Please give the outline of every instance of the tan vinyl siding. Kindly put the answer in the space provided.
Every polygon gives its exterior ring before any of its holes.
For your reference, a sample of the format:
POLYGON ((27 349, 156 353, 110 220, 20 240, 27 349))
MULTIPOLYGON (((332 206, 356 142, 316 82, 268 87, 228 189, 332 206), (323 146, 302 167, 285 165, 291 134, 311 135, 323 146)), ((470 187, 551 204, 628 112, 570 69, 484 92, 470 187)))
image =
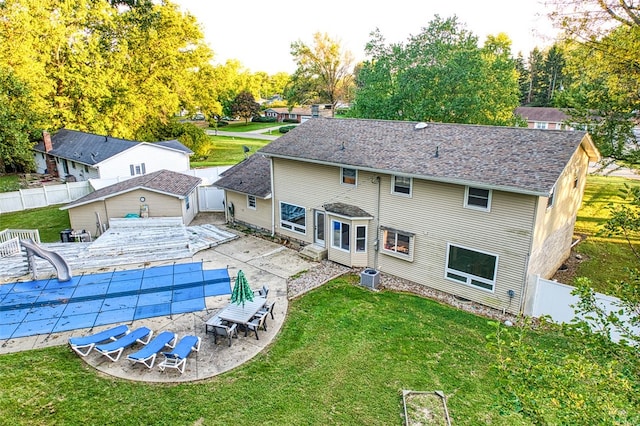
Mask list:
POLYGON ((77 230, 81 230, 83 229, 89 231, 94 237, 100 233, 98 228, 97 221, 96 212, 98 213, 102 224, 108 224, 107 213, 103 202, 99 201, 90 204, 77 207, 68 210, 69 214, 71 228, 77 230))
POLYGON ((536 231, 533 242, 531 259, 529 265, 529 274, 538 274, 544 278, 550 278, 569 255, 577 211, 581 205, 589 159, 583 149, 579 148, 573 156, 560 177, 555 187, 553 204, 552 208, 547 208, 548 197, 541 197, 538 202, 536 222, 536 231), (576 176, 578 180, 578 186, 574 188, 576 176))
POLYGON ((424 181, 414 179, 412 199, 390 194, 391 177, 382 177, 380 225, 415 234, 413 261, 406 261, 380 251, 378 255, 378 268, 383 271, 452 294, 461 296, 497 308, 516 309, 525 277, 524 273, 531 239, 531 227, 535 197, 492 191, 491 212, 486 212, 463 208, 465 187, 461 186, 424 181), (498 255, 498 269, 494 290, 490 292, 444 278, 448 243, 479 251, 498 255), (509 307, 508 290, 513 290, 516 294, 509 307))
MULTIPOLYGON (((341 202, 359 207, 375 218, 368 223, 367 266, 376 267, 384 273, 395 275, 412 281, 497 308, 518 311, 525 275, 531 241, 536 197, 492 191, 491 212, 486 212, 464 208, 465 186, 438 183, 414 179, 412 197, 391 194, 391 175, 380 175, 379 185, 376 174, 359 170, 357 185, 348 187, 340 184, 340 168, 285 160, 274 158, 274 201, 276 205, 276 232, 310 243, 313 241, 313 209, 322 209, 323 204, 341 202), (498 269, 494 291, 490 292, 446 279, 445 274, 447 243, 498 255, 498 269), (379 225, 414 234, 413 262, 373 250, 379 225), (279 227, 279 204, 280 200, 306 208, 306 236, 279 227), (516 296, 510 301, 507 290, 513 290, 516 296), (380 194, 380 211, 378 215, 378 194, 380 194)), ((330 250, 330 257, 339 262, 361 263, 360 257, 350 259, 330 250)), ((327 232, 327 244, 330 249, 330 228, 327 232)))
POLYGON ((271 230, 271 199, 263 199, 256 197, 256 209, 254 210, 247 207, 247 195, 231 191, 225 191, 225 194, 227 205, 232 202, 234 206, 235 220, 242 223, 269 231, 271 230))

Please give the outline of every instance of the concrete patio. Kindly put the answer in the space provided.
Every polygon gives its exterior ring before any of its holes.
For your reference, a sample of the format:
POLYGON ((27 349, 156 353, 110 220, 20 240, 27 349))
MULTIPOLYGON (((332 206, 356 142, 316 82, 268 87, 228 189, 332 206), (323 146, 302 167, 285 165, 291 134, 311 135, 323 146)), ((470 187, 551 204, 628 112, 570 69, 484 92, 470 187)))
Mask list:
MULTIPOLYGON (((140 344, 126 350, 117 362, 113 362, 94 351, 82 359, 90 366, 106 374, 124 379, 151 382, 175 382, 199 380, 214 376, 239 366, 255 356, 271 343, 280 330, 286 318, 288 305, 287 292, 287 278, 304 271, 313 270, 318 264, 305 260, 295 251, 253 236, 239 236, 239 237, 196 253, 186 258, 161 261, 146 261, 137 264, 119 265, 109 268, 102 266, 96 270, 122 270, 175 263, 201 261, 204 269, 227 268, 232 279, 240 268, 244 272, 252 288, 256 289, 266 284, 270 290, 267 301, 275 301, 274 319, 267 318, 267 331, 260 330, 258 341, 253 333, 246 337, 240 331, 229 348, 227 340, 221 339, 215 345, 213 335, 205 333, 205 321, 230 302, 230 295, 207 297, 205 310, 196 312, 151 318, 125 323, 131 328, 146 326, 157 334, 164 330, 176 332, 179 338, 187 334, 193 334, 202 337, 200 351, 190 354, 184 374, 172 369, 160 373, 157 364, 164 358, 160 356, 151 370, 139 363, 135 364, 126 359, 126 355, 139 349, 140 344)), ((88 335, 114 325, 94 328, 5 340, 0 342, 0 354, 68 344, 68 337, 88 335)))

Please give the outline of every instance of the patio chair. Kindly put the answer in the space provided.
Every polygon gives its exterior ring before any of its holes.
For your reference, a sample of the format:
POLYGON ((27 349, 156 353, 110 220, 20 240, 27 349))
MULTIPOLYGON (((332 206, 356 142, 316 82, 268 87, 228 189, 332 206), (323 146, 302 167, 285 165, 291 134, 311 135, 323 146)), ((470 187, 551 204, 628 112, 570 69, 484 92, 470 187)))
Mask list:
POLYGON ((258 329, 262 329, 266 331, 266 327, 265 322, 267 314, 265 312, 265 314, 254 316, 254 317, 250 322, 246 324, 247 329, 254 332, 256 336, 256 339, 259 340, 258 333, 258 329))
POLYGON ((274 307, 276 302, 274 301, 270 303, 267 302, 258 312, 258 314, 263 314, 261 313, 270 314, 271 318, 274 319, 274 315, 273 313, 274 307))
POLYGON ((229 326, 221 324, 215 325, 213 327, 214 340, 214 344, 217 344, 218 337, 226 337, 228 340, 228 346, 231 346, 232 337, 238 338, 237 329, 237 325, 235 323, 229 326))
POLYGON ((254 290, 254 296, 257 296, 266 298, 269 291, 269 289, 267 285, 263 285, 262 289, 254 290))
POLYGON ((175 368, 183 375, 186 365, 186 361, 192 350, 199 351, 201 341, 201 337, 190 335, 185 335, 176 345, 174 349, 170 352, 162 352, 165 358, 158 366, 161 371, 163 371, 167 368, 175 368))
POLYGON ((94 346, 96 350, 114 362, 116 362, 120 357, 125 348, 127 348, 138 342, 142 344, 147 344, 154 333, 149 328, 145 327, 141 327, 134 330, 122 337, 109 343, 94 346))
POLYGON ((217 325, 223 325, 227 326, 229 323, 218 316, 216 315, 215 315, 205 322, 205 334, 210 332, 213 327, 217 325))
POLYGON ((72 337, 69 339, 69 343, 72 349, 81 356, 87 356, 95 346, 97 344, 107 341, 112 341, 128 333, 129 329, 127 325, 118 325, 120 326, 113 327, 91 335, 79 337, 72 337))
POLYGON ((163 331, 142 348, 136 352, 128 355, 126 358, 134 363, 142 363, 150 369, 153 367, 158 353, 166 346, 173 348, 176 343, 176 334, 169 331, 163 331))

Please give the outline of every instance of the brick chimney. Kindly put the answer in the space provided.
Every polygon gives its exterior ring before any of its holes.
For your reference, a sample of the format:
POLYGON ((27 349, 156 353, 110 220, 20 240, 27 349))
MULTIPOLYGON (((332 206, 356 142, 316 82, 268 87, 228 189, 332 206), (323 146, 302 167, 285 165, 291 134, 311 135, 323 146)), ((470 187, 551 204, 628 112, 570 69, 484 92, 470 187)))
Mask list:
POLYGON ((43 134, 44 148, 47 153, 51 151, 53 147, 52 146, 51 136, 50 136, 49 132, 43 131, 43 134))

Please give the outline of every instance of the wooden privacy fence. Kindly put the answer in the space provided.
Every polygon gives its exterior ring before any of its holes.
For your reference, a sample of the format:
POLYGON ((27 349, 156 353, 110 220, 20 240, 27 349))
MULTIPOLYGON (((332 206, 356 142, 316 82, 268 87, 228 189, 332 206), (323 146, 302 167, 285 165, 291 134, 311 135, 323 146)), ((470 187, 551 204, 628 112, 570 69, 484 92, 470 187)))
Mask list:
POLYGON ((92 192, 93 190, 88 180, 80 182, 68 182, 63 184, 49 185, 44 185, 40 187, 4 193, 0 193, 0 213, 13 212, 59 204, 67 203, 80 198, 92 192))

